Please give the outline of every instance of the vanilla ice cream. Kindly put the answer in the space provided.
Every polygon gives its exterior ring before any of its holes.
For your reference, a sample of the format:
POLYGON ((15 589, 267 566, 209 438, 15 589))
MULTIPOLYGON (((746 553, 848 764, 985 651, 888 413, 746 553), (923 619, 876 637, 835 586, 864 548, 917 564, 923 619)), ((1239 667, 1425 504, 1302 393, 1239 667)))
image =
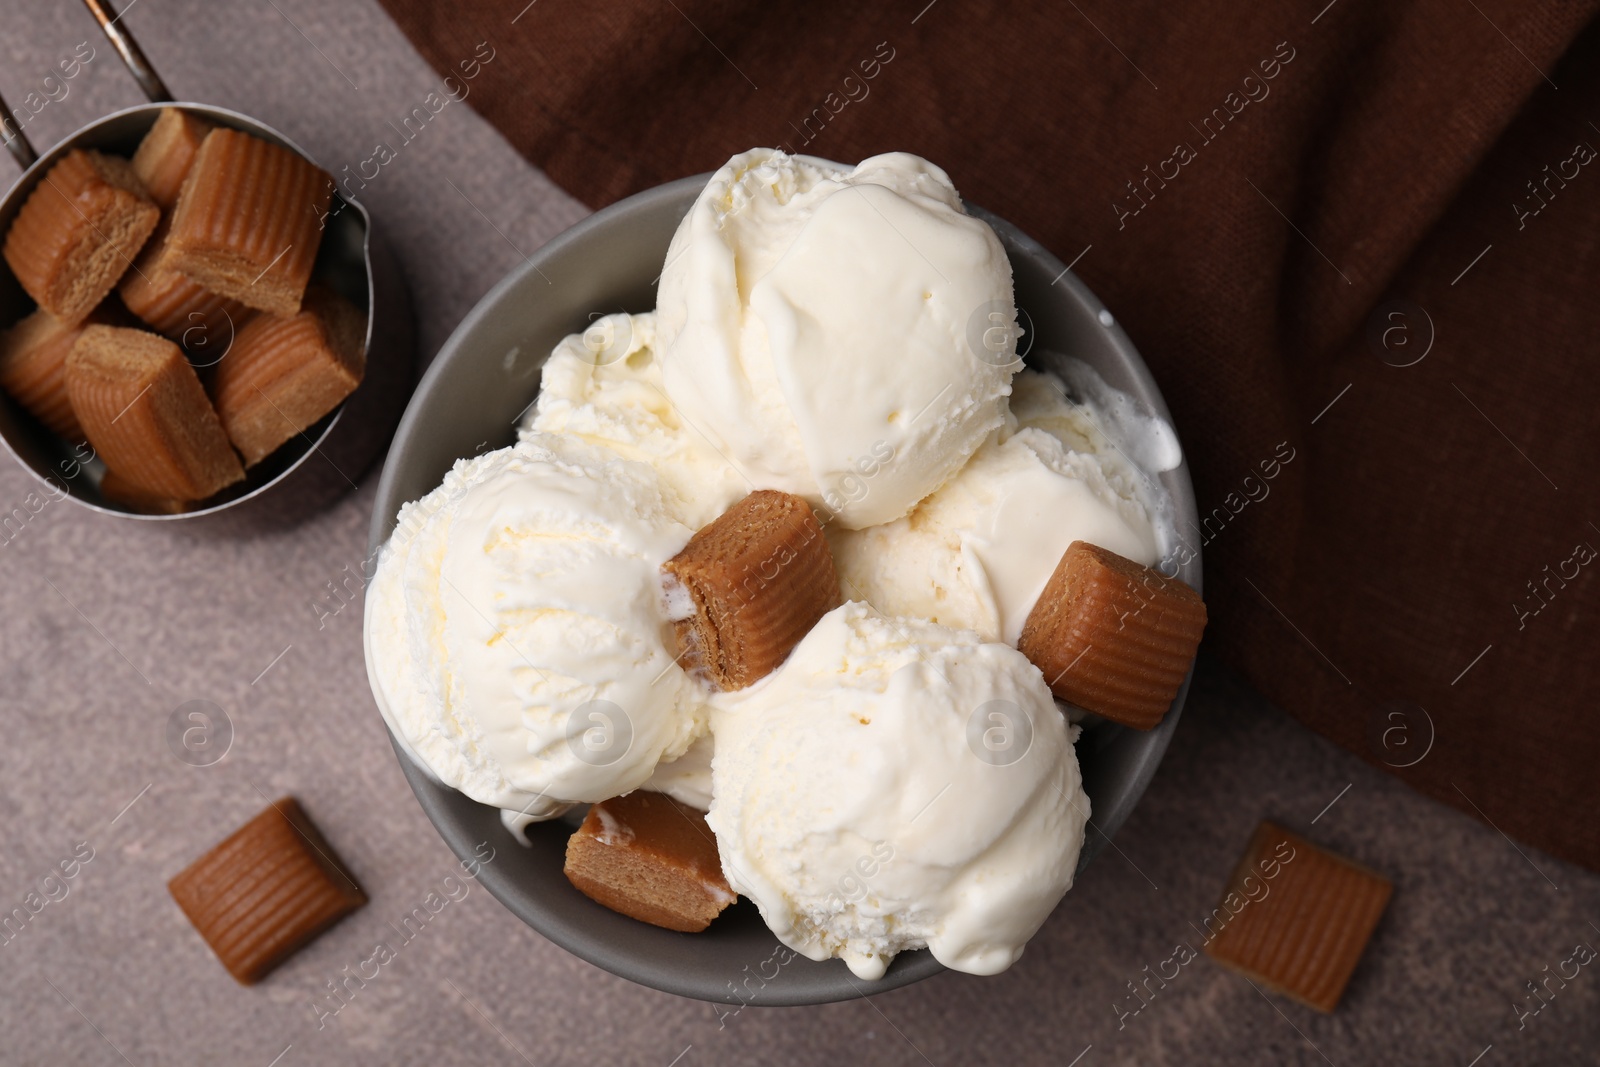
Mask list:
POLYGON ((672 761, 661 763, 642 788, 667 794, 682 803, 704 811, 709 809, 712 799, 712 765, 714 752, 713 739, 708 733, 695 741, 683 755, 672 761))
POLYGON ((659 760, 679 757, 705 728, 705 693, 675 662, 677 651, 661 610, 658 570, 693 534, 668 509, 656 474, 647 466, 566 436, 531 434, 516 446, 458 462, 439 488, 401 510, 395 534, 384 549, 366 599, 365 636, 369 679, 387 722, 415 759, 442 781, 485 804, 548 818, 565 803, 597 801, 628 792, 647 781, 659 760))
POLYGON ((1077 728, 1068 726, 1037 669, 1014 648, 933 623, 884 617, 863 603, 848 603, 825 616, 777 671, 746 691, 720 696, 712 713, 714 798, 709 815, 730 886, 754 900, 767 924, 783 943, 814 960, 840 956, 861 979, 880 978, 897 952, 925 946, 947 967, 977 974, 994 974, 1012 964, 1071 884, 1089 810, 1071 742, 1077 728))
POLYGON ((976 631, 987 640, 1016 644, 1024 623, 1068 546, 1075 540, 1085 540, 1150 566, 1162 557, 1162 539, 1154 520, 1164 496, 1152 478, 1114 444, 1096 404, 1069 399, 1058 380, 1027 370, 1016 377, 1015 423, 979 448, 966 467, 901 520, 857 531, 832 528, 828 532, 845 596, 867 601, 886 614, 927 620, 976 631))
POLYGON ((1009 262, 992 228, 967 214, 943 170, 904 152, 871 157, 854 168, 761 148, 736 156, 712 177, 671 242, 659 289, 657 330, 663 387, 684 423, 708 437, 754 486, 797 493, 850 529, 898 519, 950 477, 1004 421, 1018 333, 1009 262))
POLYGON ((1172 429, 1073 361, 1050 360, 1065 380, 1021 369, 1010 265, 993 228, 967 213, 947 175, 925 160, 899 152, 852 167, 760 148, 732 158, 696 198, 667 251, 655 313, 604 315, 554 347, 515 446, 457 463, 437 489, 403 508, 366 592, 365 641, 370 684, 397 743, 439 781, 503 812, 504 825, 526 843, 527 824, 645 787, 707 811, 725 875, 785 945, 813 959, 842 958, 858 978, 881 978, 897 953, 925 947, 950 969, 990 975, 1010 966, 1071 885, 1090 813, 1068 724, 1036 667, 1014 647, 1025 620, 1070 542, 1081 539, 1154 565, 1171 544, 1171 507, 1155 476, 1182 461, 1172 429), (741 691, 715 693, 681 669, 660 570, 699 531, 756 488, 802 495, 823 520, 847 603, 826 614, 773 672, 741 691))
POLYGON ((600 316, 582 333, 563 338, 544 365, 539 396, 524 420, 522 432, 567 434, 649 465, 658 473, 669 511, 694 530, 708 524, 753 488, 732 463, 720 456, 704 435, 686 424, 664 390, 656 340, 656 314, 620 314, 600 316))

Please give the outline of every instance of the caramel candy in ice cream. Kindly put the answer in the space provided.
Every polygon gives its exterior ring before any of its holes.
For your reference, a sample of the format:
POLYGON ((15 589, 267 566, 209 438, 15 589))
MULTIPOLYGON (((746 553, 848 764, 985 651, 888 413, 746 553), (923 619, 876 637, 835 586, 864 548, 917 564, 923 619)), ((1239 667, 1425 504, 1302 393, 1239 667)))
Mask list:
POLYGON ((1325 1013, 1335 1009, 1393 893, 1391 881, 1269 821, 1262 821, 1230 879, 1221 902, 1207 923, 1207 953, 1219 962, 1262 984, 1325 1013))
POLYGON ((748 495, 694 535, 682 551, 664 565, 669 616, 674 620, 686 670, 707 676, 717 688, 727 691, 745 688, 775 669, 822 616, 843 602, 829 545, 809 505, 802 498, 775 490, 758 490, 748 495))
POLYGON ((2 254, 25 291, 39 305, 70 326, 82 321, 102 300, 132 263, 133 258, 157 226, 161 211, 148 196, 128 160, 75 148, 57 162, 28 196, 6 236, 2 254))
POLYGON ((1145 731, 1157 725, 1174 699, 1193 660, 1208 616, 1200 596, 1182 582, 1086 541, 1071 543, 1025 622, 1017 647, 1041 670, 1054 695, 1119 723, 1145 731))
POLYGON ((124 306, 152 329, 194 350, 198 357, 225 350, 238 329, 254 312, 238 301, 211 292, 172 266, 173 257, 168 239, 170 219, 164 219, 135 264, 137 268, 125 275, 118 289, 124 306))
POLYGON ((204 139, 213 128, 211 124, 178 108, 168 107, 162 109, 155 123, 140 144, 132 159, 133 170, 143 183, 150 197, 164 210, 172 208, 178 199, 179 192, 204 139))
POLYGON ((189 501, 204 499, 245 476, 193 368, 173 342, 141 330, 93 324, 82 332, 66 361, 66 383, 70 400, 89 442, 107 466, 138 487, 158 497, 189 501))
POLYGON ((592 805, 579 830, 568 841, 564 871, 574 886, 599 904, 644 922, 682 932, 700 932, 737 898, 723 875, 715 840, 702 813, 663 794, 643 790, 592 805))
POLYGON ((67 393, 64 370, 66 359, 84 327, 65 324, 40 307, 0 336, 0 386, 50 430, 72 442, 85 440, 67 393))
POLYGON ((297 314, 314 263, 333 187, 331 177, 295 152, 239 131, 219 127, 206 137, 189 172, 173 212, 168 241, 171 266, 209 291, 278 316, 297 314))
POLYGON ((217 364, 211 386, 216 409, 229 438, 242 455, 246 466, 252 466, 331 411, 359 385, 365 368, 365 316, 350 303, 325 287, 314 285, 308 289, 302 311, 290 318, 258 315, 239 330, 227 355, 217 364))
POLYGON ((170 881, 168 887, 173 898, 231 975, 242 984, 252 985, 298 949, 367 901, 366 896, 293 797, 281 798, 170 881))

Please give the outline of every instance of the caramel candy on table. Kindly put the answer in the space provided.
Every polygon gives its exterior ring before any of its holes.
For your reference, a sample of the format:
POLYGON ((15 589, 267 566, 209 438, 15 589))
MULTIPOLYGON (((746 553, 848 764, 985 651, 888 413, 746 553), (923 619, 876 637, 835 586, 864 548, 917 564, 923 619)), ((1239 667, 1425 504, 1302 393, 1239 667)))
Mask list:
POLYGON ((173 342, 141 330, 95 325, 85 329, 66 360, 66 383, 71 402, 89 442, 106 465, 134 485, 154 496, 180 500, 201 500, 244 478, 244 472, 192 367, 173 342))
POLYGON ((184 183, 173 214, 168 239, 170 265, 211 292, 241 301, 245 305, 281 316, 296 315, 312 270, 333 188, 331 177, 295 152, 239 131, 219 127, 206 137, 184 183))
POLYGON ((66 391, 64 371, 65 360, 84 327, 66 325, 40 307, 0 336, 0 386, 50 430, 72 442, 83 441, 84 436, 66 391))
POLYGON ((155 123, 140 144, 132 159, 133 170, 143 183, 149 195, 163 210, 170 209, 176 203, 182 185, 205 137, 213 128, 211 124, 177 108, 168 107, 162 109, 155 123))
POLYGON ((1025 622, 1017 647, 1040 669, 1055 696, 1130 727, 1147 730, 1158 725, 1176 695, 1193 660, 1207 619, 1206 607, 1197 593, 1180 581, 1086 541, 1071 543, 1025 622))
POLYGON ((582 824, 568 841, 564 872, 575 887, 600 904, 641 921, 681 932, 700 932, 737 898, 723 875, 714 838, 703 813, 664 794, 642 790, 593 805, 582 824))
POLYGON ((167 883, 173 898, 231 975, 242 984, 252 985, 296 951, 345 916, 366 903, 368 899, 292 796, 280 799, 167 883))
POLYGON ((133 258, 157 226, 161 210, 151 201, 127 160, 75 148, 58 161, 31 192, 6 235, 3 254, 22 287, 37 303, 68 325, 79 323, 98 305, 132 263, 133 258))
POLYGON ((800 497, 773 490, 756 490, 693 536, 683 550, 665 564, 670 609, 684 655, 681 661, 686 670, 706 675, 719 690, 730 691, 749 686, 776 668, 822 616, 843 602, 829 545, 809 505, 800 497))
POLYGON ((1227 917, 1219 929, 1212 929, 1206 952, 1219 962, 1257 982, 1325 1013, 1335 1009, 1393 893, 1392 882, 1269 821, 1262 821, 1233 874, 1216 913, 1227 917))
POLYGON ((216 365, 211 385, 216 410, 228 435, 249 468, 331 411, 359 385, 365 368, 365 316, 350 303, 327 288, 315 285, 308 288, 302 312, 290 318, 258 315, 239 330, 228 353, 216 365))
POLYGON ((211 292, 173 267, 168 237, 171 217, 164 219, 135 264, 136 268, 123 277, 118 290, 125 307, 155 331, 206 354, 210 345, 221 352, 254 311, 238 301, 211 292))

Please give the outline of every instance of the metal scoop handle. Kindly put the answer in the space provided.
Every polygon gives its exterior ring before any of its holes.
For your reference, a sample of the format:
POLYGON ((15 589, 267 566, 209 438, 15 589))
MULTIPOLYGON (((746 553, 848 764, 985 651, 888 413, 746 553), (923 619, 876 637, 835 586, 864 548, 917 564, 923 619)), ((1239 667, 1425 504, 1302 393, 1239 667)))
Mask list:
MULTIPOLYGON (((166 102, 174 99, 126 27, 120 24, 120 17, 105 0, 84 0, 85 4, 140 87, 151 102, 166 102)), ((24 171, 37 160, 37 153, 14 119, 10 108, 0 98, 0 132, 6 147, 24 171)))
POLYGON ((151 103, 170 102, 174 98, 125 26, 119 24, 121 15, 114 12, 109 3, 99 0, 84 0, 86 6, 96 20, 134 78, 151 103))
POLYGON ((9 106, 0 97, 0 132, 7 148, 24 171, 37 160, 37 155, 31 144, 13 119, 9 106))

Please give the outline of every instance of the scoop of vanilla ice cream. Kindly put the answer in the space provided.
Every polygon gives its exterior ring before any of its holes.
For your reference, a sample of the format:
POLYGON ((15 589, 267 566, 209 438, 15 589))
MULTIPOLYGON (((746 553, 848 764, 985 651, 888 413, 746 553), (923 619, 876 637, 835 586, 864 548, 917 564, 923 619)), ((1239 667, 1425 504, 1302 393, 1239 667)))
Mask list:
POLYGON ((661 763, 642 788, 667 794, 682 803, 704 811, 710 808, 712 800, 712 765, 714 752, 713 739, 708 733, 697 739, 683 755, 672 761, 661 763))
POLYGON ((944 171, 904 152, 873 157, 852 168, 763 148, 736 156, 713 176, 674 235, 659 286, 657 331, 663 386, 683 421, 706 435, 754 486, 796 492, 852 529, 894 520, 946 481, 1004 420, 1017 336, 1009 260, 990 226, 968 215, 944 171))
POLYGON ((654 468, 661 479, 663 495, 670 511, 692 530, 705 526, 752 489, 734 465, 720 455, 704 435, 687 424, 664 390, 656 339, 656 317, 654 313, 633 315, 622 313, 599 317, 584 332, 563 338, 544 365, 539 396, 523 421, 522 434, 568 434, 654 468))
POLYGON ((841 956, 859 978, 880 978, 896 953, 925 946, 946 967, 982 975, 1008 968, 1070 886, 1089 813, 1068 726, 1037 669, 1013 648, 930 622, 889 618, 856 601, 826 614, 778 670, 746 691, 717 697, 712 714, 714 799, 708 816, 730 885, 755 901, 768 926, 783 943, 815 960, 841 956))
POLYGON ((1095 455, 1120 496, 1141 498, 1152 512, 1162 539, 1171 520, 1170 501, 1153 476, 1180 466, 1184 456, 1173 427, 1164 419, 1143 408, 1132 396, 1110 387, 1087 362, 1069 357, 1055 358, 1061 374, 1025 369, 1014 378, 1008 425, 1002 437, 1020 427, 1034 427, 1051 433, 1069 450, 1095 455))
POLYGON ((1035 371, 1017 376, 1017 392, 1030 400, 1021 412, 1033 425, 1018 424, 1009 435, 986 442, 956 476, 900 520, 858 531, 827 530, 845 596, 866 600, 885 614, 925 619, 978 632, 986 640, 1016 644, 1026 619, 1066 550, 1074 540, 1085 540, 1150 566, 1160 559, 1159 537, 1143 499, 1143 479, 1109 445, 1087 409, 1060 398, 1035 371))
POLYGON ((659 760, 679 757, 706 725, 703 692, 675 662, 676 650, 659 602, 658 570, 693 534, 668 509, 655 474, 646 466, 570 438, 535 433, 513 447, 459 462, 437 489, 401 510, 395 533, 383 550, 366 601, 365 636, 370 683, 387 722, 415 759, 445 783, 481 802, 545 818, 565 803, 597 801, 630 791, 649 778, 659 760))

